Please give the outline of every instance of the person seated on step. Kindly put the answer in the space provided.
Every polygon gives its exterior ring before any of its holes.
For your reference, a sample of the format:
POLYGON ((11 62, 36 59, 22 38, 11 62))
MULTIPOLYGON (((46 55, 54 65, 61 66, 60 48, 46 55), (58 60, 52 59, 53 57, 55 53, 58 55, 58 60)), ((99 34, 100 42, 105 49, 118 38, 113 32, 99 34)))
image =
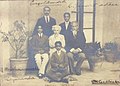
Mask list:
POLYGON ((75 21, 74 21, 71 23, 72 27, 71 31, 68 33, 67 32, 66 39, 66 49, 69 60, 70 74, 73 75, 71 74, 80 75, 81 73, 81 66, 86 57, 83 51, 86 43, 86 39, 84 35, 84 33, 79 27, 78 23, 75 21), (74 66, 75 61, 76 63, 74 66))
POLYGON ((38 26, 37 34, 33 35, 32 39, 31 40, 31 45, 34 52, 34 56, 37 66, 39 70, 38 76, 39 78, 43 78, 45 76, 45 72, 46 66, 48 62, 49 58, 48 59, 49 45, 49 41, 47 36, 43 34, 43 30, 41 26, 38 26))

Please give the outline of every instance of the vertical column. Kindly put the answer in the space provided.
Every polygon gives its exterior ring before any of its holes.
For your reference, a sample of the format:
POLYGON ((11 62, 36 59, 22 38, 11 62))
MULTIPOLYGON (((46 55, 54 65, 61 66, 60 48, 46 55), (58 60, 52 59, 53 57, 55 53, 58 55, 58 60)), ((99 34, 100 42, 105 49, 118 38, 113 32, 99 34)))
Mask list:
POLYGON ((92 38, 92 42, 95 42, 95 24, 96 20, 95 22, 96 14, 96 0, 94 0, 93 3, 93 33, 92 38))
POLYGON ((77 18, 76 20, 77 20, 79 24, 80 30, 83 30, 83 18, 84 6, 84 0, 77 0, 77 16, 76 14, 77 18))
POLYGON ((77 0, 76 6, 77 4, 76 8, 77 8, 76 12, 77 10, 76 15, 76 20, 78 23, 79 19, 79 14, 78 16, 79 12, 78 14, 79 2, 81 0, 77 0))

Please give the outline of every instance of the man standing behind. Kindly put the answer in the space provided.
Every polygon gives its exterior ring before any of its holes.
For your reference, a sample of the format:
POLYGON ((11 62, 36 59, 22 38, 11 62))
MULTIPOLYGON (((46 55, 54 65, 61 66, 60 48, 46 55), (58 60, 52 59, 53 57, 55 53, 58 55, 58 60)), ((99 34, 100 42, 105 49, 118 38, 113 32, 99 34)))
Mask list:
POLYGON ((60 25, 62 29, 60 33, 61 34, 65 36, 68 30, 69 32, 71 29, 70 14, 69 12, 65 12, 64 15, 64 20, 66 20, 62 23, 60 25))
POLYGON ((43 31, 41 26, 39 26, 37 30, 39 32, 33 36, 31 40, 31 46, 34 52, 34 56, 37 66, 39 70, 38 76, 39 78, 43 78, 45 74, 45 69, 49 59, 48 57, 49 47, 48 37, 47 36, 43 34, 43 31))
POLYGON ((66 46, 68 50, 67 52, 70 52, 68 54, 69 60, 70 72, 71 74, 75 74, 80 75, 81 73, 81 65, 85 58, 86 58, 84 53, 82 52, 84 49, 86 40, 84 35, 83 31, 80 31, 79 28, 78 23, 75 21, 74 20, 71 24, 72 26, 72 30, 71 30, 69 34, 68 32, 66 39, 67 41, 66 45, 68 46, 66 46), (75 60, 77 62, 75 66, 74 65, 75 60))
POLYGON ((42 26, 43 30, 43 33, 49 37, 49 36, 53 34, 52 27, 54 25, 56 25, 56 20, 54 18, 50 17, 50 11, 51 11, 50 7, 46 6, 43 8, 43 10, 44 16, 38 19, 38 20, 34 29, 33 34, 33 35, 36 34, 38 28, 36 27, 41 26, 42 26))
MULTIPOLYGON (((71 32, 71 28, 72 28, 70 20, 70 13, 69 12, 65 12, 64 15, 64 22, 60 24, 61 28, 61 30, 60 34, 64 35, 65 39, 65 44, 67 44, 66 38, 68 33, 69 34, 71 32)), ((65 45, 65 50, 68 51, 67 47, 65 45)))

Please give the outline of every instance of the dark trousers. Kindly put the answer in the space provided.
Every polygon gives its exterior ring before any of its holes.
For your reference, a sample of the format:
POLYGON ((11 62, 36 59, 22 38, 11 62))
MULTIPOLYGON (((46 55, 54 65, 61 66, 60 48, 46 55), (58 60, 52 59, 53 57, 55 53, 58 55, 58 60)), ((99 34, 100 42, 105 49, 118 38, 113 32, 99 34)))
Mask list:
POLYGON ((86 58, 84 53, 80 53, 74 54, 70 52, 68 53, 69 63, 70 74, 74 74, 79 75, 81 74, 81 66, 83 62, 85 59, 86 58), (74 66, 75 61, 76 63, 74 66))
POLYGON ((90 69, 90 71, 94 71, 95 63, 94 58, 96 57, 91 55, 86 55, 86 57, 88 61, 90 69))

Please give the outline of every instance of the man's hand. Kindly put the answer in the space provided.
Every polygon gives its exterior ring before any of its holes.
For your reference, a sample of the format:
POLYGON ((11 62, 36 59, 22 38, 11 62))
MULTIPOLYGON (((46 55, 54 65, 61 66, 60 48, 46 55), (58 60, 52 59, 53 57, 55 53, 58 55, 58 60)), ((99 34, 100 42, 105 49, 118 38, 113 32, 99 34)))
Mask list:
POLYGON ((74 54, 81 52, 82 50, 79 48, 75 49, 73 47, 70 51, 74 54))
POLYGON ((73 50, 73 52, 71 53, 76 54, 77 52, 77 50, 73 50))
POLYGON ((77 51, 79 52, 83 51, 79 48, 77 48, 77 51))
POLYGON ((61 73, 59 72, 55 73, 58 75, 56 76, 61 76, 61 73))
POLYGON ((78 48, 74 50, 74 53, 78 53, 82 51, 80 48, 78 48))

